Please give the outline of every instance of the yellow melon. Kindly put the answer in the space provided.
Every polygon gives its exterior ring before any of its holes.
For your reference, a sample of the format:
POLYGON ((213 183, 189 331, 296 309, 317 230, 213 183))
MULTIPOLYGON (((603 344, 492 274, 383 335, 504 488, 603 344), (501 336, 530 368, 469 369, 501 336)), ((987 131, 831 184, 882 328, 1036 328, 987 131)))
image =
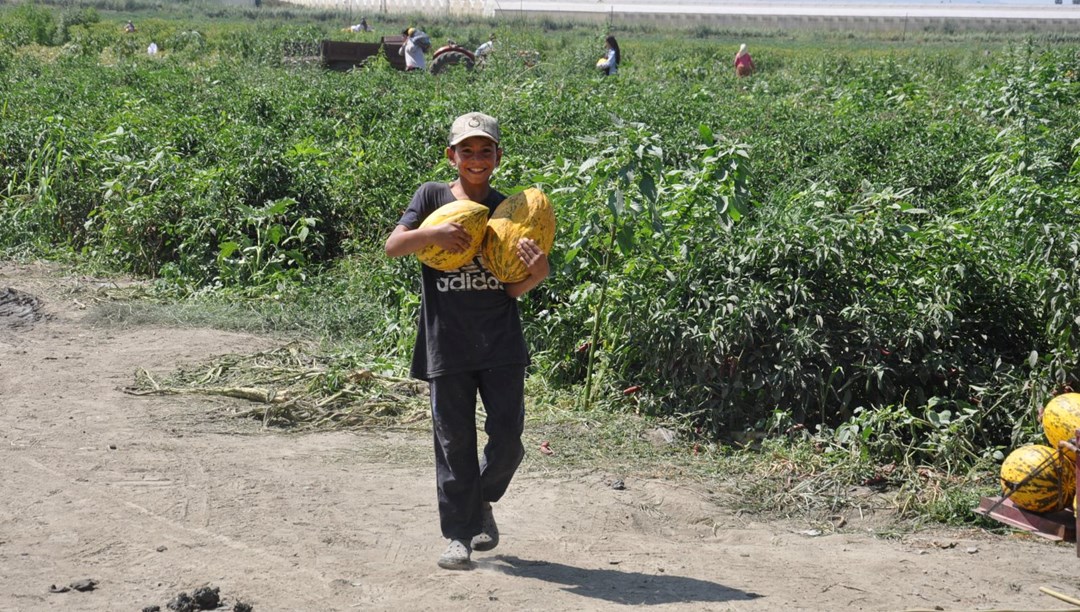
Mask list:
POLYGON ((487 223, 482 249, 485 265, 503 283, 519 282, 528 277, 528 270, 517 254, 517 242, 523 238, 532 238, 544 253, 549 253, 554 243, 556 221, 554 211, 550 201, 543 192, 535 188, 528 188, 507 198, 498 206, 487 223))
POLYGON ((1003 492, 1018 506, 1024 509, 1036 512, 1053 512, 1063 509, 1071 500, 1075 487, 1075 471, 1071 462, 1059 451, 1044 445, 1031 444, 1015 449, 1006 458, 1001 467, 1000 480, 1003 492))
MULTIPOLYGON (((1074 440, 1077 430, 1080 426, 1080 393, 1067 393, 1054 397, 1044 408, 1042 419, 1042 425, 1048 441, 1052 448, 1058 448, 1058 443, 1063 440, 1074 440)), ((1070 448, 1064 451, 1070 460, 1075 460, 1075 454, 1070 448)))
POLYGON ((443 271, 453 270, 470 263, 479 251, 484 238, 489 211, 487 206, 468 200, 458 200, 445 205, 432 212, 421 224, 420 228, 430 227, 450 222, 458 222, 469 233, 471 240, 469 248, 459 253, 451 253, 436 245, 430 245, 417 252, 418 259, 430 267, 443 271))

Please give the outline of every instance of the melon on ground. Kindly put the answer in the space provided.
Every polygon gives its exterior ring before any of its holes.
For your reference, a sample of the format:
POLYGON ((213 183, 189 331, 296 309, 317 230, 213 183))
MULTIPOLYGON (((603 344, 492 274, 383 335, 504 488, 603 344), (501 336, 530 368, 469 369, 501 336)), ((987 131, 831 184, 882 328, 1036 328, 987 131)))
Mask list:
POLYGON ((1000 480, 1003 492, 1018 507, 1035 512, 1053 512, 1065 508, 1071 501, 1075 486, 1075 471, 1072 462, 1060 451, 1044 445, 1031 444, 1013 450, 1006 458, 1001 467, 1000 480))
POLYGON ((529 188, 507 198, 498 206, 487 223, 482 249, 486 267, 503 283, 520 282, 529 276, 528 270, 517 254, 517 245, 521 238, 532 238, 545 254, 549 253, 554 243, 556 220, 551 202, 543 192, 535 188, 529 188))
MULTIPOLYGON (((1050 400, 1044 408, 1042 418, 1042 425, 1049 444, 1053 448, 1058 448, 1058 443, 1063 440, 1073 440, 1080 425, 1080 393, 1066 393, 1057 396, 1050 400)), ((1064 449, 1065 454, 1075 462, 1075 453, 1070 449, 1064 449)))
POLYGON ((470 245, 464 252, 452 253, 436 245, 429 245, 417 252, 418 259, 430 267, 443 271, 453 270, 469 264, 478 253, 484 238, 489 211, 487 206, 468 200, 458 200, 442 206, 433 212, 421 223, 420 228, 430 227, 450 222, 456 222, 462 225, 469 234, 471 239, 470 245))

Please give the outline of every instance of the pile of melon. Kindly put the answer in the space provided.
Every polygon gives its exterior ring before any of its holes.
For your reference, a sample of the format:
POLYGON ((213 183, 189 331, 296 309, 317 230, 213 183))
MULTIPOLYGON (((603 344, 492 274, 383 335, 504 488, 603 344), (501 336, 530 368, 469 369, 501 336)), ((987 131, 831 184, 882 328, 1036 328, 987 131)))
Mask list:
POLYGON ((449 222, 459 222, 471 236, 469 248, 459 253, 450 253, 435 245, 428 246, 417 253, 418 259, 428 266, 443 271, 455 270, 471 262, 477 254, 482 254, 485 266, 502 283, 514 283, 527 279, 529 272, 517 254, 517 244, 523 238, 532 238, 544 253, 550 253, 555 238, 555 214, 550 201, 543 192, 535 188, 528 188, 505 199, 488 218, 488 208, 476 202, 461 200, 444 205, 429 215, 419 227, 427 227, 449 222))
POLYGON ((1074 494, 1076 485, 1075 452, 1067 447, 1060 447, 1059 442, 1066 440, 1073 441, 1080 424, 1080 393, 1066 393, 1053 398, 1043 410, 1042 423, 1049 445, 1030 444, 1013 450, 1001 465, 1000 479, 1003 492, 1015 505, 1026 510, 1043 513, 1059 511, 1071 505, 1075 511, 1076 505, 1074 494))

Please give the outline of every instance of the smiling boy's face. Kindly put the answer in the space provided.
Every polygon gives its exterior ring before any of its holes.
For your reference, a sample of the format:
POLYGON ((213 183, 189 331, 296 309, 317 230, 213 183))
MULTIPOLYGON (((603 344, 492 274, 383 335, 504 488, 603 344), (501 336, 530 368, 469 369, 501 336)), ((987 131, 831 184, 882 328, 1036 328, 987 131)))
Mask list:
POLYGON ((447 158, 458 171, 459 179, 463 182, 479 185, 488 183, 491 176, 501 160, 502 150, 494 141, 483 136, 472 136, 446 149, 447 158))

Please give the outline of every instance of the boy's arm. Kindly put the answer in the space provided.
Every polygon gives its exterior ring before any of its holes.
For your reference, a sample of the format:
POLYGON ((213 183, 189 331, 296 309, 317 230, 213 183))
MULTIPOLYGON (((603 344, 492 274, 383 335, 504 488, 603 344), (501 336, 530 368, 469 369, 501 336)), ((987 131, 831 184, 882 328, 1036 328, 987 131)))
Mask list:
POLYGON ((465 251, 471 245, 471 237, 461 224, 454 222, 449 222, 429 227, 410 229, 403 225, 397 225, 385 242, 385 252, 390 257, 399 257, 414 253, 430 245, 434 244, 451 253, 459 253, 465 251))
POLYGON ((524 238, 519 241, 517 249, 519 258, 526 266, 530 275, 524 280, 514 283, 505 284, 505 291, 511 297, 516 299, 540 284, 549 274, 549 264, 547 256, 532 239, 524 238))

